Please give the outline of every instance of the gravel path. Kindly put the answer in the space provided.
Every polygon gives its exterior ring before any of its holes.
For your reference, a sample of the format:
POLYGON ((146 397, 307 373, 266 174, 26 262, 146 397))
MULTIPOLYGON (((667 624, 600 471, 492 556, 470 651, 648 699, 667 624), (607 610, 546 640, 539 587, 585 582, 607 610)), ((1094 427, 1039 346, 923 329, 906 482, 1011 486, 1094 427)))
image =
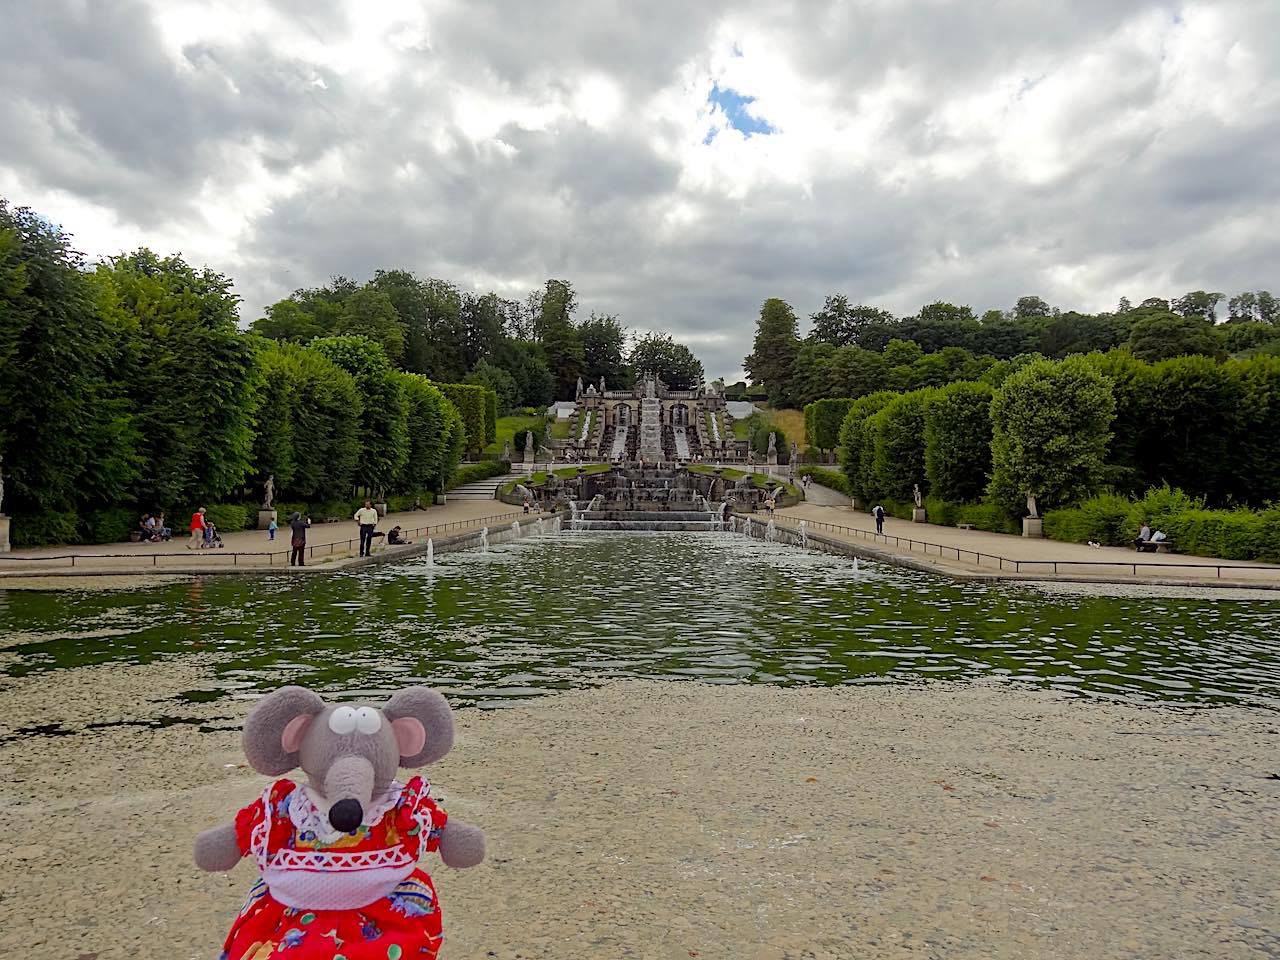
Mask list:
MULTIPOLYGON (((490 857, 484 866, 460 873, 433 864, 445 907, 446 960, 739 957, 755 960, 838 958, 1263 958, 1280 949, 1280 718, 1237 709, 1189 711, 1100 703, 996 685, 805 688, 630 682, 543 698, 521 708, 462 711, 456 752, 430 772, 449 809, 488 830, 490 857)), ((190 838, 256 796, 262 780, 242 766, 236 730, 248 702, 178 703, 174 691, 215 687, 208 664, 193 658, 179 662, 88 668, 0 681, 0 827, 10 841, 0 849, 0 954, 107 959, 213 957, 254 873, 246 862, 229 875, 202 875, 190 863, 190 838), (14 737, 17 728, 57 724, 67 735, 14 737)))

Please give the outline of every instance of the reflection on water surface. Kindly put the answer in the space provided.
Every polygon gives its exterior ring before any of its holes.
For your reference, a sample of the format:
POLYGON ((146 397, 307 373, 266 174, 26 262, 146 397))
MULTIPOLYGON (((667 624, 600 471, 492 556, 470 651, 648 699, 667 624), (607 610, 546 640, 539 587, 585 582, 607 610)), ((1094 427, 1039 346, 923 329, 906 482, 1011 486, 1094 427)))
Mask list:
POLYGON ((724 534, 581 534, 527 540, 441 558, 432 569, 423 561, 305 580, 220 577, 124 593, 0 592, 0 635, 11 675, 119 660, 136 662, 197 652, 213 657, 223 690, 235 694, 297 681, 343 697, 382 695, 412 681, 428 682, 462 702, 487 706, 614 677, 693 678, 716 682, 891 683, 927 679, 1008 678, 1093 696, 1280 707, 1280 658, 1276 647, 1280 603, 1227 601, 1045 596, 1018 585, 958 583, 932 576, 850 561, 724 534))

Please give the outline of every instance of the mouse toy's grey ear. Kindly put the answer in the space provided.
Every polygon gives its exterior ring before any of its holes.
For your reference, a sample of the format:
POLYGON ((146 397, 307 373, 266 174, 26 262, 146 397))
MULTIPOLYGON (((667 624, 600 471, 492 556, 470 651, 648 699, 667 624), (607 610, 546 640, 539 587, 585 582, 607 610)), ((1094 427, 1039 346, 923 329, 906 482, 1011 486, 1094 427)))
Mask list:
POLYGON ((298 753, 303 737, 310 723, 324 708, 324 701, 315 693, 300 686, 285 686, 264 698, 253 709, 246 720, 242 736, 242 746, 250 766, 263 775, 276 776, 289 771, 298 765, 298 753))
POLYGON ((389 719, 401 754, 401 766, 408 768, 430 764, 443 758, 451 749, 454 738, 454 725, 451 710, 442 694, 424 687, 413 687, 395 693, 382 710, 389 719))

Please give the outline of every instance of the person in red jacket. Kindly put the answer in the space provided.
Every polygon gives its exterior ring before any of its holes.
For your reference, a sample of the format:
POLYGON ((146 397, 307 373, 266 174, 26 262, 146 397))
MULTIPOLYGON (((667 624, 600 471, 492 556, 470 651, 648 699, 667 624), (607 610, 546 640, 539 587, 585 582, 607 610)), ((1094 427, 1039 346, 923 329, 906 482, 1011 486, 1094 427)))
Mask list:
POLYGON ((190 540, 187 545, 187 549, 198 549, 203 545, 206 508, 202 506, 192 516, 190 527, 190 540))

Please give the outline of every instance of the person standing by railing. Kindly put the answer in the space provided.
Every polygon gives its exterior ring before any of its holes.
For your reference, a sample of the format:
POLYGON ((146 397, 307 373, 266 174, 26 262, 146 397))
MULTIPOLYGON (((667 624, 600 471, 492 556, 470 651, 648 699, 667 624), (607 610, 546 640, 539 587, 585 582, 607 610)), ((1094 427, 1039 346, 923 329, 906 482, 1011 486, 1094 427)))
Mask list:
POLYGON ((359 547, 359 557, 365 557, 370 555, 374 532, 379 518, 377 511, 372 508, 372 501, 365 499, 363 507, 356 511, 354 518, 359 525, 360 536, 359 547))
POLYGON ((292 532, 290 562, 291 566, 304 566, 304 553, 306 545, 306 532, 311 524, 310 517, 303 518, 300 512, 294 512, 291 516, 289 522, 292 532))

